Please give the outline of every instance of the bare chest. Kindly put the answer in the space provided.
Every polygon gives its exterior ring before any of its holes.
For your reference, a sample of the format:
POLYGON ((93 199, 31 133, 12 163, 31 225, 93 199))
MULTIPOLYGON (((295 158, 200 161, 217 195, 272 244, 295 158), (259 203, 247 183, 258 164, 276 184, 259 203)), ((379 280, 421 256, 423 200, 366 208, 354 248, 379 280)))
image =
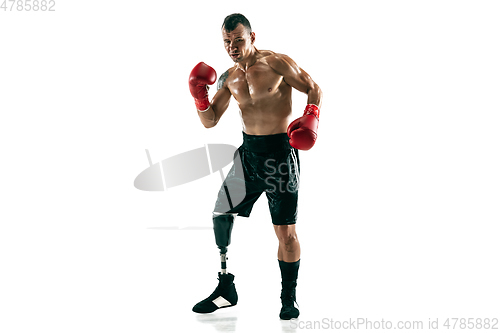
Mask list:
POLYGON ((261 63, 257 63, 245 71, 238 69, 232 74, 228 83, 228 87, 235 98, 240 104, 253 103, 274 98, 276 95, 281 93, 280 88, 284 84, 283 77, 272 70, 267 64, 261 63))

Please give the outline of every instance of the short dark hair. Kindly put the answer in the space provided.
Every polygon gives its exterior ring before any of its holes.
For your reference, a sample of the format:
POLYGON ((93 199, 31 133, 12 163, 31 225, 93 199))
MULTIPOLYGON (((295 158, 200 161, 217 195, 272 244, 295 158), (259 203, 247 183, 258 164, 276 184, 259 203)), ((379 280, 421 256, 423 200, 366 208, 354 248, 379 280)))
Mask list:
POLYGON ((250 23, 244 15, 237 13, 229 15, 225 18, 225 19, 223 23, 222 28, 229 32, 233 31, 239 25, 237 24, 241 24, 248 30, 249 34, 252 30, 250 23))

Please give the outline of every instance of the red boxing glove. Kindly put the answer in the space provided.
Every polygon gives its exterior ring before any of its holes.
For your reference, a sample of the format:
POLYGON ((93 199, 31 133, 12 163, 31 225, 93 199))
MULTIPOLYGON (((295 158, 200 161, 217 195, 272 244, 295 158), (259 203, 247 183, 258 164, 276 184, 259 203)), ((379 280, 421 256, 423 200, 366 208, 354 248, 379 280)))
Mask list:
POLYGON ((206 111, 210 107, 210 103, 208 99, 208 86, 206 85, 211 85, 215 83, 217 76, 216 71, 211 67, 200 61, 193 69, 190 74, 189 79, 189 87, 191 94, 195 100, 196 108, 200 111, 206 111))
POLYGON ((303 116, 293 121, 288 127, 287 133, 290 139, 289 142, 291 146, 297 149, 304 150, 308 150, 314 146, 317 136, 317 130, 319 122, 319 107, 313 104, 308 104, 306 108, 303 116))

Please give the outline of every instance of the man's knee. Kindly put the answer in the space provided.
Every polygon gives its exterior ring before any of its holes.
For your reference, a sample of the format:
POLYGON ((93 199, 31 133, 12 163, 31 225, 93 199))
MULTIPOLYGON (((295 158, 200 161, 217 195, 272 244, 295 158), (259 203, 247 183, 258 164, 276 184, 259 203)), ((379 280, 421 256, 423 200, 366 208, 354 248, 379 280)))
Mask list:
POLYGON ((233 226, 234 218, 234 214, 221 214, 213 213, 213 220, 214 232, 217 246, 225 252, 228 245, 230 245, 231 239, 231 234, 233 226))
POLYGON ((276 230, 276 234, 280 243, 284 245, 285 247, 289 247, 293 246, 295 242, 298 242, 298 238, 297 235, 295 231, 295 225, 277 225, 275 226, 276 230))

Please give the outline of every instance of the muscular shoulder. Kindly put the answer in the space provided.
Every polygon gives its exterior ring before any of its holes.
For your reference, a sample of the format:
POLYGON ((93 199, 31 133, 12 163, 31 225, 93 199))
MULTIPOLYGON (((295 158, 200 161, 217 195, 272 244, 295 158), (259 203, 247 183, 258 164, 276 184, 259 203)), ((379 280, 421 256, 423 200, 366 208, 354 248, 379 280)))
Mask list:
POLYGON ((276 72, 281 75, 285 75, 285 74, 295 70, 296 65, 294 61, 288 56, 283 54, 275 53, 273 51, 273 53, 266 56, 266 60, 269 66, 276 72))
POLYGON ((224 87, 226 86, 226 82, 231 74, 234 72, 235 68, 233 67, 224 72, 220 77, 219 77, 217 85, 217 90, 219 90, 224 87))

